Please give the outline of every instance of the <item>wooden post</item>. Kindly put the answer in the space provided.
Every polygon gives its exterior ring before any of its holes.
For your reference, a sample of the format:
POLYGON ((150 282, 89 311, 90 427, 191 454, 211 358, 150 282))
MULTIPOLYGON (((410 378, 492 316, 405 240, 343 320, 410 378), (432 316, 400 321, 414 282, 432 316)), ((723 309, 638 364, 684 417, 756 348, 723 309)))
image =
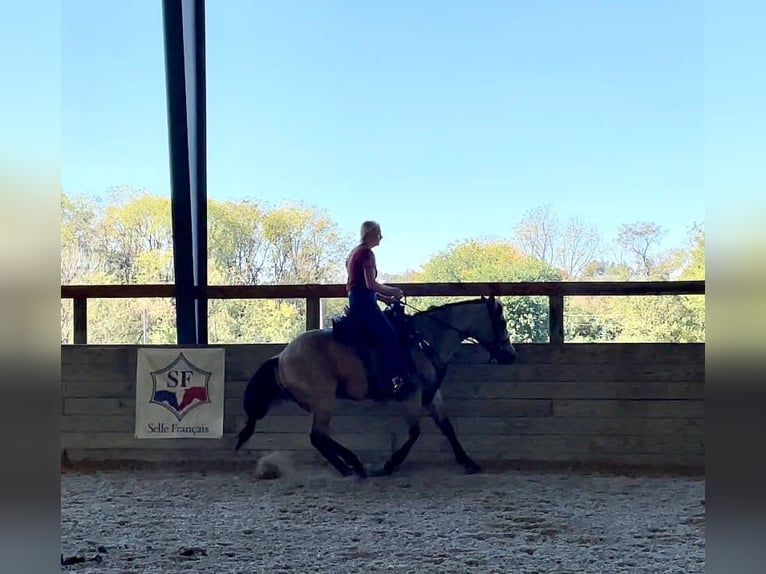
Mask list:
POLYGON ((308 297, 306 300, 306 331, 320 328, 320 297, 308 297))
POLYGON ((549 295, 549 340, 551 344, 564 344, 564 298, 562 294, 549 295))
POLYGON ((87 298, 73 298, 73 340, 74 344, 87 344, 87 298))

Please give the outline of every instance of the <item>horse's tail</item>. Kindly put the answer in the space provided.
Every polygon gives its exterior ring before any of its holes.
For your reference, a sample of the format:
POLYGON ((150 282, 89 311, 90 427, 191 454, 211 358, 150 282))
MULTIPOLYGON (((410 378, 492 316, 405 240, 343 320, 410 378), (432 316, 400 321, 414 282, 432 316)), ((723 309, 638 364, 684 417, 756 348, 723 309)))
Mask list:
POLYGON ((247 415, 247 421, 245 427, 240 431, 235 451, 239 451, 240 447, 254 434, 256 422, 265 416, 273 401, 284 396, 283 392, 277 380, 277 367, 279 358, 278 355, 270 358, 262 364, 247 384, 244 394, 243 401, 244 409, 247 415))

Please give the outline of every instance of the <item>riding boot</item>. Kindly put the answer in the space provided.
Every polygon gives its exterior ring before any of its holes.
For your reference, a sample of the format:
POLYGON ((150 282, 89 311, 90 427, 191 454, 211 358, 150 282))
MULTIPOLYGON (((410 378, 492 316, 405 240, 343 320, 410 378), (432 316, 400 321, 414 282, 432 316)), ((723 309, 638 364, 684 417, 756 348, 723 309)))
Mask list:
POLYGON ((397 376, 392 379, 393 393, 394 397, 397 397, 402 392, 406 385, 406 381, 402 376, 397 376))

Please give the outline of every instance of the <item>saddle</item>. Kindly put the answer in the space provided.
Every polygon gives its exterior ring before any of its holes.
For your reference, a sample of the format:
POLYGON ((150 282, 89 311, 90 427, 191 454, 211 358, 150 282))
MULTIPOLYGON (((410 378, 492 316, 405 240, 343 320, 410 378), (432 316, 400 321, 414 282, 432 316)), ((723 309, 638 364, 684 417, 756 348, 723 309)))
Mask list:
MULTIPOLYGON (((343 313, 332 318, 331 323, 333 336, 336 341, 351 347, 363 362, 370 385, 370 398, 376 401, 383 401, 392 399, 393 395, 390 382, 384 378, 385 371, 382 367, 388 359, 377 345, 373 335, 366 328, 346 307, 343 313)), ((400 303, 396 303, 387 307, 383 312, 394 327, 400 347, 405 350, 409 350, 416 345, 418 339, 409 317, 400 303)))

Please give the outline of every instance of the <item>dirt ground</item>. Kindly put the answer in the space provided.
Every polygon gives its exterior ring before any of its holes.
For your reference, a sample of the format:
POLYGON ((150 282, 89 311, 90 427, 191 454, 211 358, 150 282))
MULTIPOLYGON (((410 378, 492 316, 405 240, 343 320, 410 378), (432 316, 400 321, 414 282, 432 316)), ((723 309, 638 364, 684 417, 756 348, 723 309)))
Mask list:
POLYGON ((257 477, 255 469, 227 471, 112 470, 68 471, 61 474, 61 549, 65 572, 230 573, 363 573, 372 572, 507 573, 702 573, 705 569, 705 482, 703 476, 644 476, 532 470, 488 469, 477 475, 465 475, 459 466, 430 466, 407 464, 393 477, 363 479, 339 477, 326 467, 290 464, 287 458, 274 458, 283 476, 269 480, 257 477))

